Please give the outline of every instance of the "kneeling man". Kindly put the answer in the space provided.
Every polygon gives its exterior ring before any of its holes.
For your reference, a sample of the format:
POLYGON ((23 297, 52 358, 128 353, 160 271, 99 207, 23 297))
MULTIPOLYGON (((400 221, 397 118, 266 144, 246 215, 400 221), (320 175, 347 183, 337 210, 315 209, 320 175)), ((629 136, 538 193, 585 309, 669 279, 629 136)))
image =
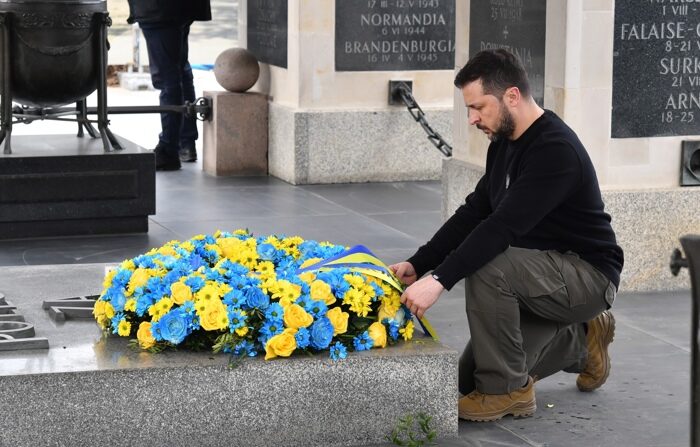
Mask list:
POLYGON ((460 280, 466 277, 466 307, 471 339, 460 359, 459 388, 464 397, 459 400, 459 418, 490 422, 506 415, 527 416, 537 410, 533 382, 562 370, 579 374, 576 382, 580 391, 592 391, 605 383, 611 367, 607 349, 613 337, 615 320, 609 310, 618 289, 624 254, 617 244, 610 217, 605 211, 594 167, 578 136, 553 112, 540 108, 532 98, 526 72, 517 57, 505 50, 484 50, 473 57, 456 76, 455 85, 462 91, 470 122, 490 138, 484 176, 451 218, 409 260, 390 266, 400 279, 409 285, 401 299, 419 317, 436 302, 443 290, 449 290, 460 280))

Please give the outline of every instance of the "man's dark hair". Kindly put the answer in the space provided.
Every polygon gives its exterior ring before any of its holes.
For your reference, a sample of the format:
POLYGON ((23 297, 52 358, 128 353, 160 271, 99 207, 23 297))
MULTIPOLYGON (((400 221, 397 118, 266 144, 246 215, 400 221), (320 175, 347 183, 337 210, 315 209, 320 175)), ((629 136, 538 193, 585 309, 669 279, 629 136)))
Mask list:
POLYGON ((477 80, 481 80, 483 88, 485 94, 490 94, 500 98, 508 88, 517 86, 523 96, 530 96, 530 88, 528 78, 520 59, 512 53, 504 49, 482 50, 471 58, 468 62, 459 72, 455 78, 454 83, 456 87, 461 89, 466 85, 477 80))

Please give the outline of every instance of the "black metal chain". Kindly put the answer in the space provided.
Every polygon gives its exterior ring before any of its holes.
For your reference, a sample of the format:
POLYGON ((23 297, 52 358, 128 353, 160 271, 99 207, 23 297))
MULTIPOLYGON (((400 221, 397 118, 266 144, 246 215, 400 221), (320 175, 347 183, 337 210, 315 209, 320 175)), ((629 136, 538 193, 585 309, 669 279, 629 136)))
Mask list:
POLYGON ((425 115, 408 88, 405 83, 400 83, 396 88, 397 92, 413 117, 421 126, 427 134, 429 140, 445 157, 452 157, 452 148, 442 137, 439 133, 434 130, 426 120, 425 115))

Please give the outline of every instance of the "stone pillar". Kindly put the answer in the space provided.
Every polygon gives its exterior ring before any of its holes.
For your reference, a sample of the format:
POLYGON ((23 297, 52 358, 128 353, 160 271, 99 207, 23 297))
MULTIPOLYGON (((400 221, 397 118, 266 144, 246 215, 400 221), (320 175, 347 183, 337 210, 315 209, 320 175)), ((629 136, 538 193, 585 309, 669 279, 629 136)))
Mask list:
MULTIPOLYGON (((700 107, 691 100, 688 74, 683 78, 683 86, 675 87, 672 73, 663 74, 662 57, 683 58, 681 47, 686 42, 695 49, 700 43, 700 36, 695 29, 700 17, 700 10, 693 12, 679 6, 657 2, 628 6, 609 0, 586 1, 582 0, 546 0, 546 17, 544 106, 558 114, 576 131, 589 153, 597 171, 607 211, 612 217, 618 241, 625 251, 625 263, 620 291, 668 290, 688 288, 688 279, 671 277, 667 261, 681 234, 700 233, 700 188, 679 187, 679 178, 682 140, 699 139, 700 126, 673 122, 665 126, 656 123, 667 110, 667 98, 687 98, 684 105, 677 101, 674 120, 682 120, 682 112, 692 112, 696 121, 700 116, 700 107), (631 53, 624 45, 635 35, 630 36, 633 23, 639 35, 638 48, 648 48, 631 59, 637 64, 629 70, 624 59, 619 59, 614 71, 612 62, 631 53), (682 24, 682 37, 662 37, 659 29, 655 38, 649 26, 652 22, 669 22, 682 24), (630 110, 650 110, 650 117, 632 116, 630 110), (630 87, 628 98, 620 98, 620 89, 630 87), (627 123, 627 135, 619 130, 622 123, 627 123), (643 21, 647 39, 641 39, 643 21), (672 43, 667 55, 665 46, 668 40, 672 43), (634 101, 631 107, 626 107, 625 100, 634 101), (622 23, 627 23, 623 40, 622 23)), ((473 188, 483 172, 488 141, 478 130, 468 128, 466 112, 460 95, 456 92, 454 114, 455 142, 454 157, 443 164, 443 217, 449 216, 473 188)), ((470 44, 470 0, 457 0, 456 64, 458 69, 468 60, 470 44)), ((529 6, 528 2, 501 5, 501 1, 480 1, 486 7, 496 6, 510 17, 519 17, 529 6)))
POLYGON ((268 175, 268 97, 259 93, 236 93, 225 91, 205 91, 204 96, 212 99, 212 120, 203 122, 203 170, 208 174, 216 176, 239 175, 268 175))
POLYGON ((439 179, 442 155, 431 145, 419 124, 414 121, 404 106, 388 106, 389 80, 413 80, 413 92, 435 130, 449 139, 452 123, 452 54, 444 65, 443 50, 454 46, 452 31, 444 33, 454 22, 452 0, 426 3, 422 6, 412 6, 379 0, 241 0, 240 5, 240 43, 261 60, 261 79, 253 89, 270 95, 269 173, 293 184, 439 179), (434 51, 411 51, 410 46, 414 42, 433 42, 434 51), (399 26, 384 26, 385 13, 405 24, 399 26), (415 22, 411 13, 415 13, 420 18, 415 22))

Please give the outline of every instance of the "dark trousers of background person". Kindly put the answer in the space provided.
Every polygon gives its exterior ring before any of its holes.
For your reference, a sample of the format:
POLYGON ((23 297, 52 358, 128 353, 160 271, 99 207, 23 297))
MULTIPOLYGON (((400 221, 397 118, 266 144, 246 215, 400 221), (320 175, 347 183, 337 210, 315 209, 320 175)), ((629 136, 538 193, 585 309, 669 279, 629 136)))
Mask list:
MULTIPOLYGON (((146 40, 152 82, 155 88, 160 90, 160 105, 182 105, 186 101, 195 102, 195 94, 192 70, 188 60, 188 39, 191 22, 181 24, 142 24, 141 28, 146 40)), ((177 157, 180 148, 194 148, 198 135, 195 117, 186 118, 180 113, 161 113, 161 122, 162 130, 159 136, 158 146, 163 147, 166 152, 177 157)))

